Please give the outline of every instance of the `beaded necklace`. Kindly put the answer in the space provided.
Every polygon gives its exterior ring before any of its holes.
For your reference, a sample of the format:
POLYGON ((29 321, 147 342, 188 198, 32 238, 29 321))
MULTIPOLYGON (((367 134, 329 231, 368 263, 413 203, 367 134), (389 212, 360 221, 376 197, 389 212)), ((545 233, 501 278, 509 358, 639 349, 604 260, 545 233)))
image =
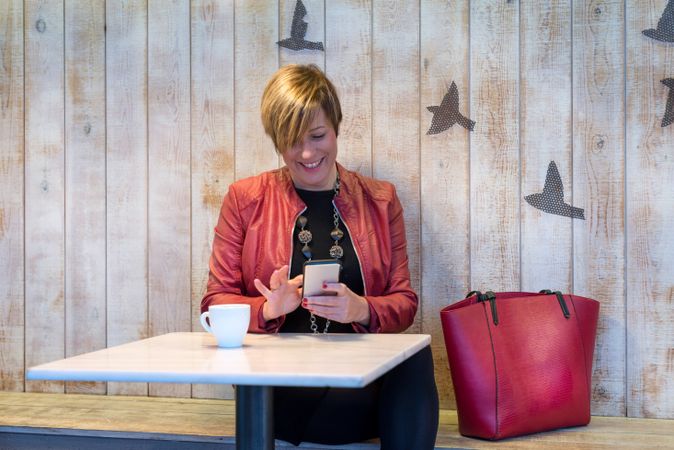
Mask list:
MULTIPOLYGON (((338 260, 344 256, 344 249, 338 244, 344 236, 344 232, 339 227, 339 215, 334 202, 340 188, 340 182, 339 175, 337 172, 337 176, 333 190, 334 193, 332 201, 333 209, 333 221, 334 227, 330 234, 333 244, 329 251, 330 257, 336 260, 338 260)), ((298 234, 298 240, 303 246, 301 251, 307 261, 311 260, 313 256, 310 245, 313 239, 312 233, 306 228, 308 220, 306 216, 300 215, 297 219, 296 223, 300 230, 298 234)), ((318 334, 318 328, 314 314, 310 312, 311 329, 314 334, 318 334)), ((326 334, 330 325, 330 320, 326 319, 326 323, 322 334, 326 334)))

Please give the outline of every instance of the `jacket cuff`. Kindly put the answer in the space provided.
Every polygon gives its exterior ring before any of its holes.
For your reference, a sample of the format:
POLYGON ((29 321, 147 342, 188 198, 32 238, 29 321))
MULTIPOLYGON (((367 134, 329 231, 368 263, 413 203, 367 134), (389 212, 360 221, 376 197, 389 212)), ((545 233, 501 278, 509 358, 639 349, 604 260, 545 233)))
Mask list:
POLYGON ((278 318, 267 321, 265 321, 263 314, 263 307, 266 300, 262 299, 265 300, 259 305, 257 316, 257 331, 265 333, 276 333, 280 328, 284 322, 285 316, 282 316, 278 318))
POLYGON ((381 327, 378 314, 373 307, 371 302, 365 297, 368 301, 368 305, 370 313, 370 321, 367 327, 363 325, 353 321, 352 325, 355 331, 359 333, 378 333, 381 331, 381 327))

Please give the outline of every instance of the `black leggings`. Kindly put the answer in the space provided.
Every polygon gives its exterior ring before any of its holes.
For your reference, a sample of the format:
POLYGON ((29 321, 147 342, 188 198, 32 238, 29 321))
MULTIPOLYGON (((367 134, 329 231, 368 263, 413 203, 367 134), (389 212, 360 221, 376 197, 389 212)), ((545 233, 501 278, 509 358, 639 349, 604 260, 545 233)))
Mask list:
POLYGON ((419 450, 433 449, 437 432, 439 407, 437 389, 435 384, 433 362, 430 347, 426 347, 416 354, 364 388, 294 388, 280 387, 274 388, 274 403, 275 437, 298 445, 303 441, 333 445, 340 445, 380 437, 382 450, 412 449, 419 450))

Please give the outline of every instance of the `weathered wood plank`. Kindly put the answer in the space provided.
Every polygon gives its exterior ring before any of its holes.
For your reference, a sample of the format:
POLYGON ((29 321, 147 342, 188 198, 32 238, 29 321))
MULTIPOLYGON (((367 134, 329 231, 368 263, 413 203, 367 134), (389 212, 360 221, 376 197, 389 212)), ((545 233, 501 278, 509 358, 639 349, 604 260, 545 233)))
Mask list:
POLYGON ((520 199, 522 232, 521 237, 521 288, 526 291, 536 291, 548 289, 570 292, 572 288, 572 218, 542 212, 524 201, 524 196, 543 192, 549 162, 554 161, 559 171, 563 184, 564 202, 571 204, 573 200, 572 165, 571 47, 571 3, 567 0, 555 0, 546 2, 521 2, 521 27, 520 31, 521 73, 521 164, 522 190, 520 199))
MULTIPOLYGON (((372 39, 372 91, 373 137, 375 145, 373 149, 373 176, 394 183, 404 209, 410 272, 413 289, 417 290, 420 285, 420 274, 419 259, 420 253, 419 196, 419 81, 419 4, 413 0, 386 3, 375 3, 372 7, 373 32, 372 39)), ((420 314, 418 314, 415 324, 409 331, 418 331, 420 327, 420 314)))
POLYGON ((235 118, 235 178, 238 179, 254 175, 278 166, 279 161, 271 141, 265 134, 260 118, 260 99, 268 78, 278 69, 278 51, 276 43, 278 39, 278 8, 269 6, 267 0, 235 0, 235 34, 234 38, 235 70, 234 96, 235 100, 234 110, 235 118))
POLYGON ((574 292, 597 299, 601 304, 594 368, 594 379, 592 411, 597 414, 625 415, 625 366, 624 195, 624 2, 620 0, 586 0, 573 3, 573 104, 574 114, 573 137, 573 174, 574 204, 585 209, 585 221, 576 220, 573 227, 574 245, 574 292))
MULTIPOLYGON (((105 108, 105 4, 103 0, 71 0, 65 6, 65 65, 66 87, 65 97, 66 187, 65 231, 66 251, 65 265, 66 357, 101 349, 106 347, 106 233, 105 108)), ((106 383, 71 383, 66 383, 66 392, 106 393, 106 383)))
POLYGON ((632 0, 626 3, 627 28, 626 95, 626 173, 627 311, 626 318, 627 340, 627 415, 631 417, 674 418, 674 337, 672 325, 674 321, 674 240, 671 233, 674 228, 674 160, 672 153, 674 138, 674 126, 661 127, 662 119, 671 90, 660 81, 674 76, 674 49, 671 45, 653 40, 643 35, 642 30, 655 28, 668 1, 661 0, 648 2, 632 0))
POLYGON ((520 245, 519 214, 520 199, 519 174, 519 82, 518 13, 519 3, 499 1, 480 0, 471 2, 470 21, 471 112, 476 123, 474 132, 471 136, 470 177, 471 204, 470 208, 471 234, 471 289, 483 290, 517 290, 520 285, 520 264, 519 249, 520 245))
POLYGON ((508 439, 496 442, 483 441, 460 436, 458 432, 458 419, 456 411, 450 410, 440 411, 440 424, 436 444, 441 448, 500 449, 533 449, 537 450, 554 449, 564 449, 568 448, 585 450, 612 449, 654 449, 671 447, 671 433, 674 426, 674 421, 641 419, 633 419, 621 417, 608 417, 594 416, 588 426, 568 428, 508 439))
MULTIPOLYGON (((233 100, 234 80, 233 65, 234 1, 199 0, 191 3, 191 79, 192 99, 191 103, 192 195, 192 331, 201 330, 199 319, 201 300, 204 294, 208 277, 213 231, 224 195, 229 185, 234 179, 234 107, 233 100)), ((192 392, 193 397, 224 397, 233 398, 232 386, 218 385, 193 385, 192 392)))
MULTIPOLYGON (((146 0, 126 0, 122 2, 106 2, 106 96, 107 232, 106 237, 107 269, 107 345, 113 346, 148 337, 148 298, 147 197, 148 193, 147 166, 147 5, 146 0)), ((147 383, 108 383, 108 392, 112 394, 135 395, 147 395, 147 383)))
POLYGON ((0 393, 0 427, 17 426, 27 426, 41 428, 72 429, 88 430, 94 436, 107 431, 113 431, 129 433, 163 433, 172 435, 189 434, 208 436, 232 436, 234 432, 234 402, 225 400, 185 399, 127 396, 99 396, 72 394, 34 394, 12 395, 8 393, 0 393))
MULTIPOLYGON (((1 392, 0 397, 0 445, 9 441, 3 438, 9 433, 43 433, 51 438, 54 446, 60 436, 96 436, 121 438, 152 439, 207 442, 220 438, 224 446, 231 441, 234 432, 235 416, 234 401, 228 400, 177 399, 130 397, 102 397, 98 396, 12 393, 1 392)), ((460 448, 591 449, 671 448, 671 431, 674 424, 673 420, 639 419, 619 417, 593 417, 589 426, 564 429, 493 442, 459 436, 456 410, 441 410, 436 448, 460 448)), ((379 449, 378 442, 369 441, 340 447, 344 449, 379 449)), ((303 443, 300 448, 319 450, 326 446, 303 443)), ((276 448, 291 448, 289 444, 277 440, 276 448)), ((110 439, 115 443, 124 442, 110 439)))
MULTIPOLYGON (((153 336, 175 331, 189 331, 191 326, 190 217, 190 9, 188 0, 174 0, 164 2, 148 3, 148 191, 148 227, 149 335, 153 336)), ((191 392, 190 385, 150 384, 150 394, 160 396, 189 396, 191 392)))
POLYGON ((343 118, 340 128, 338 161, 346 167, 369 176, 372 176, 372 110, 371 45, 372 39, 370 2, 362 0, 347 0, 338 2, 325 2, 325 43, 326 48, 325 63, 326 73, 334 83, 340 97, 343 118))
MULTIPOLYGON (((65 353, 64 268, 64 83, 64 6, 62 1, 45 2, 29 0, 24 3, 25 95, 25 315, 25 362, 27 367, 63 358, 65 353)), ((64 391, 64 382, 26 381, 26 391, 64 391)))
POLYGON ((469 150, 470 131, 457 124, 439 134, 427 134, 434 116, 426 107, 440 105, 452 83, 456 83, 459 95, 459 110, 466 118, 471 116, 469 97, 469 69, 467 64, 456 64, 455 61, 466 61, 469 56, 468 48, 469 42, 468 25, 469 1, 451 3, 435 0, 423 0, 421 4, 421 118, 420 178, 421 188, 421 264, 422 332, 431 334, 436 377, 442 407, 456 407, 453 394, 439 312, 444 306, 463 297, 469 290, 469 150))
POLYGON ((0 4, 0 390, 17 391, 24 391, 24 202, 24 64, 23 1, 13 0, 0 4))

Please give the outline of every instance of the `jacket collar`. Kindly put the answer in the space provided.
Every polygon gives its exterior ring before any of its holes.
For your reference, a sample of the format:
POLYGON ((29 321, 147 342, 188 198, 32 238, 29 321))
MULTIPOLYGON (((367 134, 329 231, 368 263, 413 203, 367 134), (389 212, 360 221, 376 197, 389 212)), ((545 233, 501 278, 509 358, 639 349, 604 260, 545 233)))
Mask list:
MULTIPOLYGON (((340 164, 336 163, 337 169, 340 179, 340 191, 336 199, 338 206, 347 203, 346 199, 353 195, 358 195, 359 187, 355 175, 340 164)), ((284 165, 278 172, 279 181, 286 194, 287 197, 293 207, 301 209, 306 206, 297 193, 294 186, 288 167, 284 165)))

